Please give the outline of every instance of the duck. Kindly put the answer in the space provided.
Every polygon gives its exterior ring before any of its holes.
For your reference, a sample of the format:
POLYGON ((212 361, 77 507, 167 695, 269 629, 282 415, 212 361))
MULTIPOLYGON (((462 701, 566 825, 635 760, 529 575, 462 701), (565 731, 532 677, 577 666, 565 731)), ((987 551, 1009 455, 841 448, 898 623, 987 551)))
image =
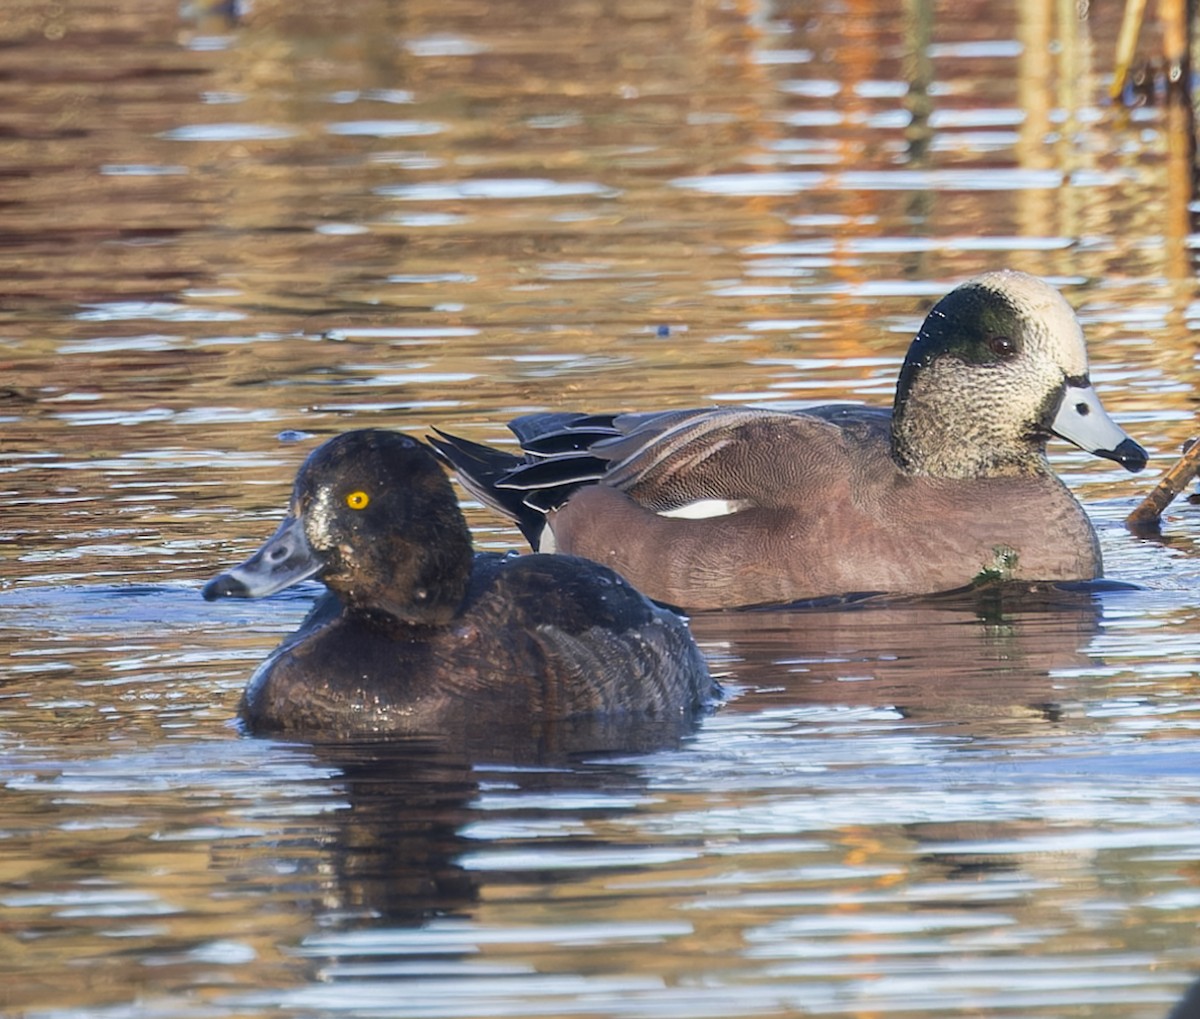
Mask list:
POLYGON ((890 407, 834 403, 796 411, 731 406, 635 413, 541 412, 510 421, 521 454, 493 448, 435 428, 432 445, 472 495, 517 525, 535 550, 582 556, 611 567, 654 601, 689 612, 785 604, 846 595, 922 595, 1002 582, 1088 581, 1103 575, 1097 535, 1084 509, 1050 467, 1045 444, 1054 435, 1136 473, 1147 464, 1147 452, 1108 415, 1090 381, 1085 338, 1072 308, 1058 290, 1034 275, 1001 269, 967 280, 937 301, 910 343, 890 407))
POLYGON ((376 428, 341 433, 312 450, 298 470, 286 515, 275 532, 250 558, 213 578, 201 590, 205 600, 265 597, 311 578, 328 589, 301 625, 253 672, 241 700, 239 716, 250 733, 291 735, 318 740, 400 735, 450 736, 464 727, 631 715, 673 718, 695 715, 714 700, 718 691, 683 618, 647 600, 624 579, 595 561, 565 555, 477 553, 450 481, 430 447, 410 435, 376 428))

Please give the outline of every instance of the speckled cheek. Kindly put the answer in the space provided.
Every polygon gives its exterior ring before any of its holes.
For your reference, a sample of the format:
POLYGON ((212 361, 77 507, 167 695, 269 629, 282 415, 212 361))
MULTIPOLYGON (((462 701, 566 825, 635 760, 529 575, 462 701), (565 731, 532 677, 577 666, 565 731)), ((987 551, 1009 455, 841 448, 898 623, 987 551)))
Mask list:
POLYGON ((333 544, 331 537, 334 515, 330 492, 322 491, 315 496, 303 511, 306 537, 313 548, 322 551, 328 551, 333 544))

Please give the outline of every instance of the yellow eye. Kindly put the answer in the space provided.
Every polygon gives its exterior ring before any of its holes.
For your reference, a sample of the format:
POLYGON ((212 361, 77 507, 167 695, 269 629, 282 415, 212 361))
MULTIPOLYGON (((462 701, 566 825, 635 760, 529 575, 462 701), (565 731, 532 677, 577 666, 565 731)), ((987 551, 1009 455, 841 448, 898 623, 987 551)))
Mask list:
POLYGON ((362 490, 357 490, 348 494, 345 498, 346 505, 353 510, 361 510, 366 508, 370 500, 368 494, 362 490))

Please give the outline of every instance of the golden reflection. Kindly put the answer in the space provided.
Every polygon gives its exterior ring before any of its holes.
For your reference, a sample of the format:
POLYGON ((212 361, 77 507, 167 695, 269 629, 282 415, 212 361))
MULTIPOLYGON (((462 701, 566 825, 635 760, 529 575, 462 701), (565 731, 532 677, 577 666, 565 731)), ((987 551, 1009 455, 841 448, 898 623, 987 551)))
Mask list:
MULTIPOLYGON (((1054 277, 1081 313, 1104 402, 1166 467, 1195 428, 1194 127, 1183 108, 1107 104, 1120 5, 1029 0, 669 3, 260 0, 245 6, 81 2, 6 6, 0 329, 0 555, 1 1009, 305 1012, 306 995, 392 993, 380 1008, 404 1010, 409 976, 436 953, 364 957, 336 943, 345 930, 462 937, 464 962, 500 963, 506 987, 545 977, 636 979, 603 999, 665 1014, 798 1010, 896 1014, 915 978, 939 1015, 976 1009, 968 983, 1002 999, 1032 959, 1061 964, 1072 993, 1120 970, 1129 1001, 1182 994, 1195 922, 1190 743, 1195 731, 1197 513, 1177 503, 1166 549, 1101 526, 1109 572, 1145 589, 1095 603, 1009 613, 909 606, 695 619, 695 632, 741 694, 678 748, 642 759, 484 769, 434 751, 385 766, 239 738, 227 725, 249 671, 305 611, 302 598, 231 619, 203 615, 198 579, 252 549, 276 521, 300 450, 348 427, 446 428, 495 443, 513 414, 541 408, 645 409, 722 402, 889 401, 898 366, 924 310, 955 281, 1004 265, 1054 277), (584 923, 658 923, 668 932, 562 948, 551 939, 584 923), (576 866, 575 850, 609 862, 576 866)), ((1056 465, 1102 524, 1117 524, 1146 486, 1053 446, 1056 465)), ((470 521, 489 547, 518 548, 519 536, 476 507, 470 521)), ((443 993, 473 990, 449 951, 443 993)))
MULTIPOLYGON (((364 417, 415 431, 438 422, 493 438, 512 411, 548 406, 650 407, 742 399, 850 399, 863 387, 886 403, 892 370, 923 310, 951 280, 1004 263, 1059 277, 1087 317, 1094 363, 1117 370, 1104 384, 1110 405, 1145 415, 1149 443, 1173 452, 1192 430, 1191 141, 1177 107, 1130 117, 1098 105, 1115 14, 1098 6, 1081 22, 1071 6, 1015 3, 997 12, 984 49, 965 23, 918 0, 897 11, 864 1, 845 12, 745 9, 709 3, 641 11, 573 4, 549 20, 534 10, 361 3, 351 12, 321 4, 255 4, 244 18, 183 22, 122 9, 111 23, 80 10, 60 36, 18 18, 5 31, 23 40, 14 72, 30 81, 13 113, 14 193, 0 265, 21 292, 0 314, 12 354, 13 451, 63 450, 77 469, 21 464, 27 488, 76 488, 66 497, 111 505, 115 476, 90 453, 110 449, 118 457, 165 446, 195 453, 174 483, 198 504, 212 503, 222 475, 215 450, 257 450, 274 460, 273 436, 288 429, 325 435, 364 417), (1023 186, 1005 176, 1016 170, 1063 176, 1060 186, 1023 186), (965 190, 935 175, 953 170, 975 175, 965 190), (195 459, 207 455, 213 465, 196 486, 195 459), (112 25, 144 45, 112 43, 112 25), (73 68, 67 77, 34 72, 49 65, 73 68), (727 191, 703 189, 718 176, 732 179, 727 191)), ((186 540, 195 522, 166 505, 167 540, 186 540)), ((27 498, 13 497, 16 529, 38 530, 27 498)), ((1090 469, 1098 496, 1130 492, 1090 469)))
POLYGON ((1087 650, 1090 639, 1099 632, 1100 604, 1092 594, 1047 590, 1010 606, 999 595, 957 596, 878 606, 871 603, 787 612, 708 613, 694 616, 691 629, 704 646, 745 648, 746 660, 728 662, 734 684, 769 691, 735 700, 726 711, 759 710, 770 704, 890 705, 913 723, 949 722, 947 731, 969 738, 1017 734, 1062 721, 1093 691, 1057 680, 1058 671, 1099 667, 1087 650))

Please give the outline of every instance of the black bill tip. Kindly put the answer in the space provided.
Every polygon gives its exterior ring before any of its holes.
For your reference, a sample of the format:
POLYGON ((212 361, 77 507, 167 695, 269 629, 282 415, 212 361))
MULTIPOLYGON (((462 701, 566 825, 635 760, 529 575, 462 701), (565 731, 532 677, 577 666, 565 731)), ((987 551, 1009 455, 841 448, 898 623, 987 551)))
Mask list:
POLYGON ((219 575, 206 583, 201 592, 203 598, 207 601, 214 601, 223 597, 238 597, 243 598, 250 597, 249 589, 243 582, 237 579, 229 573, 219 575))
POLYGON ((1114 460, 1132 473, 1140 472, 1148 463, 1148 455, 1144 448, 1132 439, 1126 438, 1112 451, 1098 451, 1098 455, 1114 460))

